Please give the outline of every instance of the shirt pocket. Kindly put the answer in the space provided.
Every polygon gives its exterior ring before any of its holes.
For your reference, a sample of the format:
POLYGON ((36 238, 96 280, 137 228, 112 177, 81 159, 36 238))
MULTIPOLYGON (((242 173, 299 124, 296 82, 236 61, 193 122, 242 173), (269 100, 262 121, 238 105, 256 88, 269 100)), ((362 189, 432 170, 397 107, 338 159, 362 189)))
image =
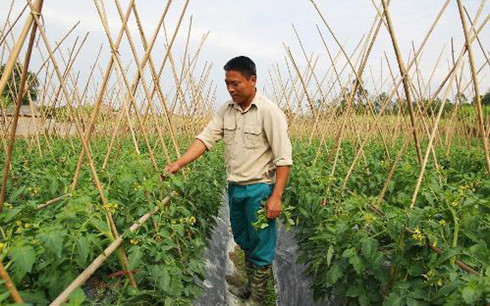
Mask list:
POLYGON ((225 116, 223 128, 224 126, 223 139, 225 144, 231 144, 235 138, 236 130, 237 127, 235 118, 226 117, 225 116))
POLYGON ((244 147, 248 149, 255 149, 259 146, 260 142, 261 132, 261 128, 260 126, 248 125, 244 125, 244 130, 243 128, 244 134, 244 147))

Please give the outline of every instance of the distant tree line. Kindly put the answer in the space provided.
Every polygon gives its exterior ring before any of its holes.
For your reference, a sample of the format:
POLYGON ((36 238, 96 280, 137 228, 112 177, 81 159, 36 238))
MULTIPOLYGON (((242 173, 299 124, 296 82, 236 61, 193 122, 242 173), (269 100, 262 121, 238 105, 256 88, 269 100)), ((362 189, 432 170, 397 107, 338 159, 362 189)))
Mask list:
MULTIPOLYGON (((3 107, 7 107, 12 104, 16 102, 18 91, 19 90, 23 66, 19 63, 15 63, 13 71, 9 78, 6 86, 0 96, 0 102, 3 107)), ((37 101, 38 94, 39 80, 33 72, 29 71, 27 76, 27 80, 28 90, 24 95, 22 99, 22 105, 29 105, 29 99, 28 94, 30 94, 32 101, 37 101)), ((0 65, 0 79, 3 75, 5 70, 6 64, 0 65)))

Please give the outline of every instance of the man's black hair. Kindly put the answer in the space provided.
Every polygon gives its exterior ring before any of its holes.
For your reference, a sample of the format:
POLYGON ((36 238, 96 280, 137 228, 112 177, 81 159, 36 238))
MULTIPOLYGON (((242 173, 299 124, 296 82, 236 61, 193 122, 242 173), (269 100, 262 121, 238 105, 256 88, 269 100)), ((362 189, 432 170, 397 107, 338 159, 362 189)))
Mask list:
POLYGON ((225 64, 224 69, 226 71, 234 70, 239 72, 248 79, 252 76, 256 76, 256 66, 254 62, 249 58, 245 56, 239 56, 230 60, 225 64))

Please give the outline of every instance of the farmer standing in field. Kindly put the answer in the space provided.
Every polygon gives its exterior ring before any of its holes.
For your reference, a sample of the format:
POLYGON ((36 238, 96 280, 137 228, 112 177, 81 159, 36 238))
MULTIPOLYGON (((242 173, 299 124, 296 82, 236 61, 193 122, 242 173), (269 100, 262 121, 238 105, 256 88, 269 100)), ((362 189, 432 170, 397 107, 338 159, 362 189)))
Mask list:
POLYGON ((281 214, 281 201, 292 163, 292 151, 287 129, 286 117, 280 108, 256 90, 256 64, 248 57, 240 56, 230 60, 224 67, 226 87, 233 100, 221 107, 208 125, 177 161, 168 165, 166 169, 172 174, 201 156, 207 150, 211 150, 215 143, 223 137, 227 178, 229 184, 228 189, 231 227, 235 241, 245 251, 247 282, 243 287, 231 287, 229 291, 253 305, 260 305, 265 297, 267 279, 271 275, 277 234, 275 219, 281 214), (257 220, 256 214, 262 207, 261 203, 266 200, 266 214, 269 219, 269 226, 262 230, 255 230, 251 224, 257 220))

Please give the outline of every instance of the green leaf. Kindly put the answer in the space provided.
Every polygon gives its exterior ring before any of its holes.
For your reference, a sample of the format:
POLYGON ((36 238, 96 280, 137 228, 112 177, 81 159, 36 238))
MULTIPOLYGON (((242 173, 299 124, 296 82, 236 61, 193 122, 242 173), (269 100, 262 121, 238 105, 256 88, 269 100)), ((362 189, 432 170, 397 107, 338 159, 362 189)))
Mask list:
POLYGON ((365 268, 363 263, 361 257, 355 255, 349 258, 349 262, 353 267, 357 274, 361 274, 364 270, 365 268))
POLYGON ((5 219, 4 222, 7 223, 11 221, 22 211, 21 207, 16 207, 12 209, 7 211, 5 215, 5 219))
POLYGON ((46 298, 46 297, 45 293, 41 290, 39 290, 34 292, 28 291, 19 291, 19 293, 23 299, 25 303, 31 303, 35 305, 45 305, 49 304, 49 302, 46 298))
POLYGON ((22 194, 26 188, 25 186, 21 186, 20 188, 15 190, 12 194, 10 198, 10 202, 14 202, 20 194, 22 194))
POLYGON ((443 254, 439 258, 436 263, 436 265, 440 265, 452 257, 453 257, 459 254, 460 253, 460 249, 458 248, 452 248, 448 250, 445 250, 443 254))
POLYGON ((82 305, 86 298, 84 291, 80 288, 77 288, 71 293, 69 297, 69 301, 68 305, 73 306, 77 306, 82 305))
POLYGON ((376 252, 378 248, 378 241, 372 238, 366 238, 368 237, 364 238, 363 238, 361 242, 362 246, 361 247, 361 251, 364 256, 369 259, 373 258, 373 257, 376 252))
POLYGON ((398 292, 391 292, 386 300, 385 299, 384 305, 394 306, 403 305, 403 298, 404 297, 400 296, 398 292))
POLYGON ((356 252, 355 248, 349 248, 345 250, 342 255, 343 258, 349 258, 353 256, 356 256, 356 252))
POLYGON ((14 277, 18 283, 20 282, 26 273, 30 273, 32 271, 32 267, 35 261, 35 253, 34 249, 30 246, 17 246, 10 249, 9 255, 13 262, 14 273, 14 277))
POLYGON ((406 301, 407 306, 420 306, 424 304, 422 303, 417 300, 410 297, 408 297, 407 296, 406 301))
POLYGON ((76 243, 76 250, 77 250, 75 259, 80 268, 85 268, 87 264, 87 261, 90 249, 90 243, 87 237, 83 236, 83 237, 79 238, 76 243))
POLYGON ((129 269, 133 269, 137 268, 140 264, 144 254, 143 253, 142 248, 138 246, 131 248, 131 252, 128 259, 129 261, 129 269))
POLYGON ((163 268, 161 268, 160 283, 159 281, 160 288, 166 292, 170 292, 171 276, 167 269, 163 268))
POLYGON ((351 297, 357 297, 361 295, 362 293, 362 289, 360 285, 359 284, 355 284, 351 286, 347 289, 346 296, 351 297))
POLYGON ((462 294, 464 301, 468 304, 473 304, 477 302, 479 298, 481 293, 475 287, 470 284, 471 285, 467 286, 463 289, 462 294))
POLYGON ((9 298, 10 294, 10 293, 11 292, 7 291, 1 294, 0 295, 0 302, 2 302, 9 298))
POLYGON ((329 286, 333 285, 342 277, 344 272, 343 271, 342 267, 338 264, 334 264, 327 272, 326 275, 326 279, 327 283, 329 286))
POLYGON ((170 291, 173 296, 177 297, 181 295, 183 285, 181 279, 174 276, 173 275, 172 280, 170 286, 170 291))
POLYGON ((47 250, 58 258, 61 258, 61 255, 63 247, 63 239, 67 232, 57 229, 49 232, 38 235, 39 238, 43 241, 45 246, 47 250))
POLYGON ((358 299, 359 299, 359 304, 363 306, 371 305, 369 298, 369 297, 363 294, 361 294, 358 299))
POLYGON ((328 250, 327 253, 327 267, 329 267, 331 263, 331 260, 334 254, 334 250, 333 245, 330 245, 328 250))

